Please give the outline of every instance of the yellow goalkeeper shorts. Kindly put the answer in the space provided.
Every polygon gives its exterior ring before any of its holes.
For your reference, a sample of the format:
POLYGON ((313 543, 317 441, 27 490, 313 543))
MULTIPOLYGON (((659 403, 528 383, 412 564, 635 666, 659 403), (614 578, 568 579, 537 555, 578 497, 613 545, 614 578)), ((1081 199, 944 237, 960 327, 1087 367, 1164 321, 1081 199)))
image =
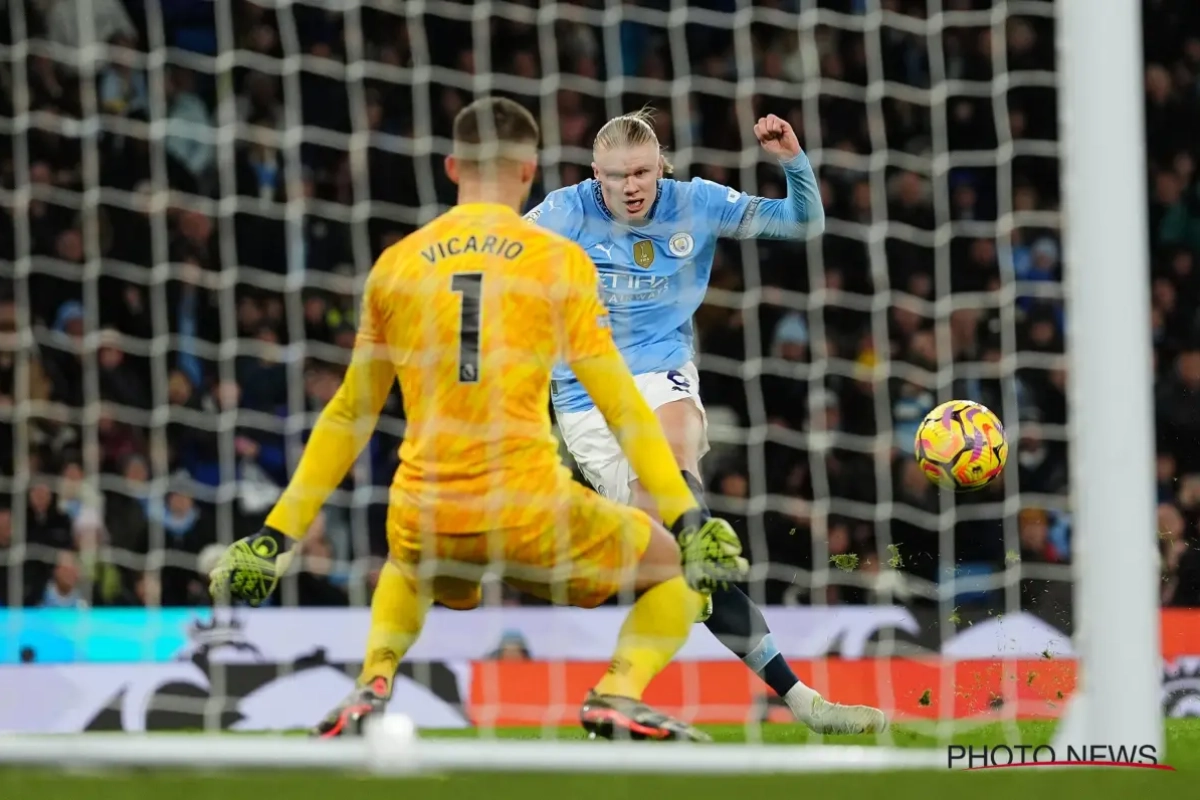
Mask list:
POLYGON ((433 600, 453 609, 468 610, 479 606, 482 596, 480 582, 485 572, 497 573, 513 588, 556 604, 593 609, 631 584, 651 537, 651 520, 644 512, 608 500, 578 484, 569 483, 560 510, 549 523, 482 532, 426 535, 389 525, 389 544, 393 561, 431 594, 433 600), (435 551, 432 560, 425 553, 435 551))

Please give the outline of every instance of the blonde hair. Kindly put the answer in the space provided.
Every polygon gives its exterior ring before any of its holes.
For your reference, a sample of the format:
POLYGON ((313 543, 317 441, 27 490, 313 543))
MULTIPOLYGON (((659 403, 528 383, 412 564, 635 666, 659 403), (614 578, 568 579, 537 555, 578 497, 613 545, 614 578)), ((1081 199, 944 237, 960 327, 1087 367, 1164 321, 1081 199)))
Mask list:
POLYGON ((647 106, 640 110, 613 118, 604 124, 596 135, 593 145, 593 152, 610 150, 625 147, 636 147, 653 143, 659 150, 664 174, 673 174, 674 168, 661 147, 653 125, 654 109, 647 106))

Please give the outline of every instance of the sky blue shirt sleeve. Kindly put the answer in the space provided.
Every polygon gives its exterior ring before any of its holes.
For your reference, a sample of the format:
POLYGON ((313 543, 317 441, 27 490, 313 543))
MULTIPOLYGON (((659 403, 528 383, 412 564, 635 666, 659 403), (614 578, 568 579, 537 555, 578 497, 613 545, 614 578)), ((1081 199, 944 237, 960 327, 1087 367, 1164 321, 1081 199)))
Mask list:
POLYGON ((553 191, 547 195, 543 201, 525 214, 524 219, 573 240, 577 238, 582 217, 579 206, 578 195, 573 186, 553 191))
POLYGON ((772 199, 744 194, 712 182, 703 181, 709 220, 716 225, 721 237, 740 239, 806 239, 821 235, 825 226, 825 216, 818 183, 807 155, 802 151, 797 157, 781 164, 787 183, 787 197, 782 199, 772 199))

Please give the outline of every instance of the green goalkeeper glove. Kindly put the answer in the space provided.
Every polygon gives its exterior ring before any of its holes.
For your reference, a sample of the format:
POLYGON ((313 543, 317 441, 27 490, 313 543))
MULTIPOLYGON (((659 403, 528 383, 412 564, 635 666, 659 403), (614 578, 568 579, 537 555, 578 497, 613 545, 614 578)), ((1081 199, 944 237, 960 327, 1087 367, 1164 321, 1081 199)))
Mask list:
POLYGON ((216 601, 222 599, 245 602, 252 606, 259 606, 272 594, 281 576, 286 572, 294 553, 288 550, 292 542, 283 533, 265 526, 259 533, 236 541, 223 553, 216 566, 210 573, 210 593, 216 601))
POLYGON ((715 589, 727 587, 730 582, 738 582, 744 578, 749 570, 748 560, 741 556, 742 549, 740 541, 729 523, 722 519, 709 517, 701 512, 687 515, 679 520, 673 528, 681 551, 684 577, 689 586, 695 591, 710 595, 715 589))

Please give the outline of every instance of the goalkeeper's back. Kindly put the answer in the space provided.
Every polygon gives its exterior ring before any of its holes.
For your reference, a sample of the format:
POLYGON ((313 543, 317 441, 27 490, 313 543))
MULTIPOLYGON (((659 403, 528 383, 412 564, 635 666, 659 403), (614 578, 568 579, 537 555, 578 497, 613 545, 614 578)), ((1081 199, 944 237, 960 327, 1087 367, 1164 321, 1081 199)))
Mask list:
POLYGON ((393 510, 402 526, 450 533, 502 528, 532 523, 553 509, 570 476, 560 459, 549 416, 549 384, 553 365, 615 352, 604 307, 599 300, 596 267, 578 245, 526 222, 509 206, 490 203, 460 204, 392 247, 381 256, 368 280, 361 337, 389 352, 401 383, 407 426, 394 488, 393 510))
MULTIPOLYGON (((357 342, 341 387, 320 415, 290 482, 265 523, 279 549, 282 535, 299 540, 367 443, 398 375, 408 423, 392 494, 388 536, 498 532, 509 530, 555 531, 563 516, 597 504, 579 501, 550 429, 549 376, 557 361, 570 365, 619 439, 633 467, 671 525, 697 505, 678 471, 663 432, 612 341, 608 314, 600 300, 597 269, 579 246, 519 218, 537 170, 538 126, 527 109, 506 98, 484 98, 465 107, 454 121, 454 153, 446 158, 447 176, 459 186, 458 206, 385 251, 366 281, 357 342)), ((247 579, 261 581, 262 573, 251 570, 247 579)), ((582 515, 589 525, 596 515, 582 515)))

